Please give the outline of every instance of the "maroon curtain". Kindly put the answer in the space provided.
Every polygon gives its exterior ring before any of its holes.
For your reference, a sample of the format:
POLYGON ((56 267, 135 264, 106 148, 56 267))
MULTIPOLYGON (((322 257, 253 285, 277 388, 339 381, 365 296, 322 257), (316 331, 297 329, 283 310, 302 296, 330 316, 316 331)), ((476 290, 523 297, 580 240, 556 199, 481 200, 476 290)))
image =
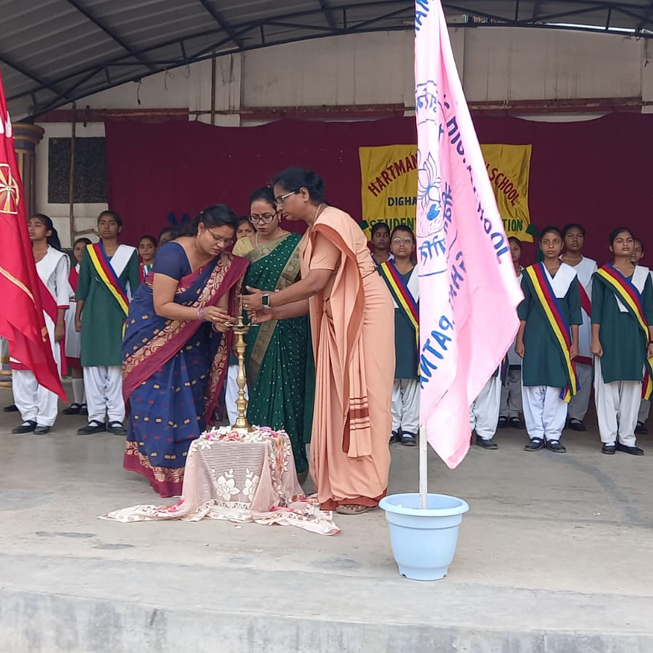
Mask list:
MULTIPOLYGON (((172 212, 178 219, 185 213, 192 217, 208 204, 225 203, 242 215, 248 212, 248 196, 253 189, 268 182, 273 174, 293 164, 317 171, 325 180, 328 201, 360 220, 361 206, 359 146, 415 143, 415 124, 411 117, 369 122, 330 123, 286 120, 252 128, 220 128, 197 122, 171 122, 156 124, 107 122, 106 134, 109 204, 125 218, 123 240, 135 244, 142 233, 158 234, 172 212)), ((653 115, 612 114, 596 120, 568 123, 543 123, 510 118, 476 117, 474 121, 481 143, 533 144, 529 201, 532 222, 539 228, 552 224, 562 227, 567 222, 580 222, 588 228, 586 254, 604 262, 609 256, 607 249, 608 231, 618 225, 630 226, 647 241, 647 224, 653 214, 653 185, 651 178, 653 163, 653 115)), ((532 248, 526 247, 526 263, 533 260, 532 248)), ((299 230, 299 224, 283 226, 299 230)))

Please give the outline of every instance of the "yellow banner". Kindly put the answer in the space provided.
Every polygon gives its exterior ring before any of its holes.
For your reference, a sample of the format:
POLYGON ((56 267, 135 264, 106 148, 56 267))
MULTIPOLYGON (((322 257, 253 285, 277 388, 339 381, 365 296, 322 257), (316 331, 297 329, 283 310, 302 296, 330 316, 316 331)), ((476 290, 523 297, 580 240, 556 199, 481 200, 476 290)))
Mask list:
MULTIPOLYGON (((362 185, 362 216, 369 230, 377 222, 383 221, 389 225, 390 231, 399 224, 407 224, 415 231, 417 178, 417 145, 391 145, 376 147, 359 147, 362 185)), ((371 241, 371 233, 366 230, 367 238, 371 241)))
POLYGON ((530 224, 530 217, 528 203, 528 198, 532 145, 518 145, 488 144, 481 147, 492 186, 497 202, 498 208, 504 224, 504 228, 508 236, 515 236, 525 242, 533 242, 533 237, 527 230, 530 224))
MULTIPOLYGON (((359 147, 361 172, 362 216, 367 225, 366 234, 371 239, 369 230, 377 221, 387 222, 391 230, 399 224, 407 224, 414 229, 416 214, 417 166, 416 145, 390 145, 375 147, 359 147)), ((530 222, 528 203, 528 191, 532 145, 481 145, 489 175, 507 235, 518 237, 521 241, 532 242, 534 238, 527 232, 530 222)))

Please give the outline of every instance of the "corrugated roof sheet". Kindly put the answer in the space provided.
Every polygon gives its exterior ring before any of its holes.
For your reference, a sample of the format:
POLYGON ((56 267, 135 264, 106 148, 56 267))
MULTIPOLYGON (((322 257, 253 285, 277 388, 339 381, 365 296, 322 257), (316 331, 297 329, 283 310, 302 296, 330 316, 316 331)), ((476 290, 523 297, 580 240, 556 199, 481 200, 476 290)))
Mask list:
MULTIPOLYGON (((82 97, 143 76, 212 56, 306 39, 360 32, 412 29, 414 11, 413 0, 228 0, 28 0, 0 0, 0 62, 6 91, 13 115, 38 114, 82 97)), ((515 26, 591 30, 653 38, 653 3, 649 0, 631 0, 627 2, 519 0, 460 0, 443 3, 448 20, 469 27, 515 26)))

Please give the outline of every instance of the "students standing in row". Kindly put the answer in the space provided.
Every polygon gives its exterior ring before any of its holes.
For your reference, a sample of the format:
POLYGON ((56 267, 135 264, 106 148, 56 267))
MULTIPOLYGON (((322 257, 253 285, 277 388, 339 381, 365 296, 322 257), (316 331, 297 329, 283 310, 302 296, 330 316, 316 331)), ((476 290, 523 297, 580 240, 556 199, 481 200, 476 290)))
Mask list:
MULTIPOLYGON (((69 306, 68 282, 69 266, 69 257, 60 250, 60 242, 52 221, 47 215, 35 214, 27 222, 39 279, 39 292, 43 308, 45 322, 55 362, 61 374, 65 366, 63 347, 65 332, 65 313, 69 306)), ((35 375, 20 362, 12 359, 12 384, 15 404, 21 414, 22 424, 11 431, 15 434, 34 433, 38 435, 47 434, 55 422, 58 410, 58 399, 56 394, 38 384, 35 375)))
POLYGON ((84 382, 87 398, 89 423, 77 432, 86 435, 107 431, 119 435, 125 435, 124 421, 125 409, 122 394, 122 345, 124 326, 130 298, 140 284, 140 277, 138 257, 136 248, 120 244, 119 237, 122 227, 122 219, 117 213, 103 210, 98 219, 98 230, 100 242, 87 247, 82 258, 77 292, 76 329, 81 332, 81 362, 84 372, 84 382))
MULTIPOLYGON (((522 361, 515 351, 515 340, 508 351, 507 355, 508 361, 508 368, 505 380, 501 385, 500 414, 498 422, 499 428, 509 426, 513 428, 524 429, 525 425, 520 416, 522 409, 522 392, 521 387, 522 361)), ((523 269, 520 263, 522 248, 521 241, 512 235, 509 240, 512 261, 518 282, 521 283, 523 269)))
POLYGON ((390 443, 399 442, 406 446, 416 446, 419 426, 418 340, 419 336, 419 286, 417 270, 412 258, 415 246, 415 237, 411 228, 405 225, 399 225, 393 230, 390 240, 390 250, 393 257, 378 265, 379 272, 387 285, 394 303, 395 343, 395 371, 392 395, 392 429, 390 443))
POLYGON ((61 412, 66 415, 87 415, 87 409, 82 369, 80 360, 81 350, 81 334, 75 329, 76 305, 76 295, 79 279, 80 264, 85 248, 93 243, 87 238, 79 238, 74 243, 72 251, 77 264, 70 269, 68 289, 69 293, 70 308, 66 313, 66 329, 65 348, 66 362, 71 375, 71 379, 73 394, 73 403, 61 412))
POLYGON ((596 260, 582 256, 585 234, 585 229, 578 223, 567 224, 563 229, 564 252, 560 260, 574 268, 578 278, 581 307, 583 321, 579 328, 579 353, 574 360, 576 367, 579 385, 578 392, 571 399, 568 410, 568 427, 576 431, 587 431, 583 421, 588 409, 592 385, 592 356, 590 352, 591 330, 591 311, 592 277, 597 268, 596 260))
POLYGON ((373 225, 371 230, 373 250, 372 257, 375 263, 379 265, 387 260, 391 257, 390 248, 390 233, 389 226, 384 222, 378 222, 373 225))
MULTIPOLYGON (((635 431, 635 435, 645 435, 649 432, 645 424, 649 416, 651 403, 650 400, 642 398, 640 404, 635 431)), ((631 260, 634 266, 638 265, 644 254, 644 245, 642 239, 634 238, 633 254, 631 260)), ((653 280, 653 271, 651 271, 651 275, 653 280)))
POLYGON ((620 451, 634 455, 643 455, 643 450, 636 446, 635 430, 642 392, 642 381, 650 383, 651 363, 653 358, 653 287, 648 268, 632 264, 634 238, 630 229, 619 227, 610 234, 610 250, 615 257, 612 263, 601 267, 595 275, 592 293, 592 333, 591 350, 595 357, 595 396, 599 430, 603 453, 610 455, 620 451))
POLYGON ((147 276, 153 269, 154 261, 157 250, 157 241, 155 237, 148 235, 143 235, 139 241, 138 252, 140 259, 140 279, 141 283, 145 280, 147 276))
POLYGON ((522 379, 524 416, 530 440, 524 449, 528 451, 536 451, 545 447, 556 453, 565 453, 566 449, 560 442, 567 415, 567 399, 577 391, 577 381, 572 361, 578 354, 578 331, 582 320, 578 279, 573 268, 560 260, 562 245, 562 232, 555 227, 547 227, 540 235, 540 248, 544 256, 544 261, 528 267, 524 271, 522 281, 524 299, 518 308, 518 314, 521 322, 514 351, 523 359, 522 379))

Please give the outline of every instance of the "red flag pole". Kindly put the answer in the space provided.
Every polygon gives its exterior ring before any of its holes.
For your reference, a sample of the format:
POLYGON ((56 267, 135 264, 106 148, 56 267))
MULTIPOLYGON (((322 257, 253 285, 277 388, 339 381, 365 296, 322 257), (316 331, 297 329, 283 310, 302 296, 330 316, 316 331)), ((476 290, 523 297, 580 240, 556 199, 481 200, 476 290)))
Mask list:
POLYGON ((0 336, 7 339, 12 357, 24 367, 33 372, 39 384, 55 393, 65 401, 66 397, 54 358, 45 320, 39 292, 39 280, 27 227, 24 192, 16 157, 11 120, 8 112, 2 79, 0 74, 0 296, 2 303, 0 314, 0 336))

